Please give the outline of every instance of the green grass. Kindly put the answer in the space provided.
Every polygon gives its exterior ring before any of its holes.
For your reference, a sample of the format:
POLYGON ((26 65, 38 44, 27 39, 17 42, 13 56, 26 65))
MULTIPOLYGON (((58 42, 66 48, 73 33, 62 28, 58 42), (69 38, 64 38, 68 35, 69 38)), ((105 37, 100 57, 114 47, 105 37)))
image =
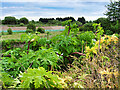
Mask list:
MULTIPOLYGON (((2 39, 2 40, 13 39, 20 39, 21 35, 25 33, 26 32, 13 32, 13 34, 12 35, 8 35, 7 33, 7 32, 3 34, 5 35, 1 35, 1 32, 0 35, 2 39)), ((55 31, 57 32, 51 31, 49 37, 50 38, 51 38, 61 33, 63 32, 61 31, 55 31)), ((41 37, 47 37, 47 32, 39 34, 37 34, 41 37)), ((79 35, 81 32, 78 32, 79 35)))
MULTIPOLYGON (((60 26, 57 24, 51 24, 45 23, 47 24, 41 23, 34 23, 36 27, 47 26, 60 26)), ((28 24, 21 26, 19 25, 21 24, 11 25, 6 25, 2 24, 2 26, 15 27, 27 27, 28 24)))
MULTIPOLYGON (((19 33, 17 32, 13 32, 13 34, 11 35, 7 35, 7 33, 3 33, 6 35, 1 35, 0 33, 2 40, 13 39, 20 39, 21 35, 25 33, 21 32, 19 33)), ((51 36, 50 34, 50 38, 56 35, 61 33, 61 31, 57 31, 59 32, 50 32, 51 36)), ((47 32, 45 33, 37 34, 41 37, 47 37, 47 32)))

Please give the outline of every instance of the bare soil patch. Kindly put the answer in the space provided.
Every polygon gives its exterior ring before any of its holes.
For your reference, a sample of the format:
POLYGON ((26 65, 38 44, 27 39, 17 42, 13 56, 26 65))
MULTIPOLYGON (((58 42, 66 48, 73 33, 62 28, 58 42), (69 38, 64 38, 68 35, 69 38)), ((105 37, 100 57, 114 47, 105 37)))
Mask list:
MULTIPOLYGON (((62 26, 45 26, 41 28, 44 28, 46 30, 55 30, 64 29, 66 27, 62 26)), ((14 27, 2 26, 2 30, 8 30, 6 29, 11 28, 13 30, 26 30, 27 27, 14 27)), ((37 26, 36 28, 38 28, 37 26)))

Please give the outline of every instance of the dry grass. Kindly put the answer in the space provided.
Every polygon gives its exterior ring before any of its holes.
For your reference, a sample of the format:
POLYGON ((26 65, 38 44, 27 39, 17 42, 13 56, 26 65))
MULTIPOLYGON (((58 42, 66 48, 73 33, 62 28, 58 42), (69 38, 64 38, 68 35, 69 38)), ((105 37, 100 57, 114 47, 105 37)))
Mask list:
POLYGON ((4 35, 0 36, 2 37, 2 40, 13 39, 20 39, 20 38, 23 33, 14 33, 11 35, 4 35))

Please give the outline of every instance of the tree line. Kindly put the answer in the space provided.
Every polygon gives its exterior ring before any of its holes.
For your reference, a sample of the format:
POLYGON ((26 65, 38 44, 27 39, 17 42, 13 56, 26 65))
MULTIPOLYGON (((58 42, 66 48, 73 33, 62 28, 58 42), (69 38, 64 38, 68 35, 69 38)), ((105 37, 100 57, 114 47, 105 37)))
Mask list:
MULTIPOLYGON (((11 16, 7 16, 3 19, 5 20, 2 20, 2 24, 7 24, 14 25, 22 23, 24 24, 28 24, 29 22, 29 20, 25 17, 19 18, 21 19, 16 19, 15 17, 11 16)), ((38 22, 37 20, 37 22, 47 23, 51 21, 63 21, 70 20, 71 18, 72 22, 77 20, 74 19, 74 17, 68 17, 60 18, 62 17, 58 17, 56 18, 40 18, 38 22)), ((86 21, 84 17, 78 17, 77 21, 82 22, 80 23, 85 24, 86 21)), ((35 22, 33 19, 31 22, 35 23, 35 22)))

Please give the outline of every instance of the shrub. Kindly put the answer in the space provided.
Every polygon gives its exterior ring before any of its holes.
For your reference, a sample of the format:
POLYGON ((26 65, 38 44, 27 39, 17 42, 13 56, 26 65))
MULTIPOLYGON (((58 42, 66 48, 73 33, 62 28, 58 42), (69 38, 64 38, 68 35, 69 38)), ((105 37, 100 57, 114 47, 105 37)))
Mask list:
MULTIPOLYGON (((92 23, 87 23, 85 24, 84 25, 84 26, 83 30, 86 31, 93 31, 94 29, 92 25, 94 24, 92 23)), ((95 32, 95 31, 94 30, 94 32, 95 32)))
POLYGON ((20 23, 20 26, 24 26, 24 23, 20 23))
POLYGON ((114 33, 120 33, 120 25, 119 21, 116 21, 115 24, 111 24, 110 30, 114 33))
POLYGON ((34 32, 36 30, 36 26, 33 24, 31 23, 27 25, 27 29, 32 29, 34 32))
POLYGON ((12 29, 10 28, 7 29, 8 34, 12 34, 12 29))
POLYGON ((32 33, 34 31, 32 29, 28 29, 27 28, 26 33, 32 33))
POLYGON ((112 36, 106 35, 105 36, 101 38, 100 47, 100 53, 98 50, 99 41, 100 40, 96 41, 95 46, 91 47, 93 48, 86 47, 86 59, 83 59, 83 62, 85 66, 87 65, 88 67, 84 67, 84 69, 82 65, 81 69, 82 67, 83 69, 82 73, 84 72, 86 72, 84 73, 89 72, 89 74, 87 77, 86 75, 85 84, 89 86, 87 87, 90 88, 102 87, 107 88, 119 88, 119 64, 118 57, 119 59, 119 54, 117 54, 119 49, 118 44, 119 46, 119 41, 117 37, 116 37, 114 33, 112 36), (100 76, 101 78, 98 77, 100 76), (90 85, 91 83, 91 86, 88 85, 90 85), (86 65, 85 64, 86 62, 86 65), (94 78, 95 77, 97 78, 94 78))
POLYGON ((113 31, 109 30, 107 30, 106 33, 108 35, 112 35, 113 33, 113 31))
POLYGON ((45 29, 43 28, 38 27, 37 30, 37 31, 41 33, 45 33, 45 29))
POLYGON ((80 26, 79 29, 79 31, 83 31, 84 30, 84 26, 80 26))
POLYGON ((120 38, 120 35, 119 34, 115 34, 116 37, 119 38, 120 38))
POLYGON ((4 31, 2 31, 1 34, 4 35, 4 31))
POLYGON ((79 31, 94 31, 95 33, 93 26, 92 27, 93 23, 87 23, 85 24, 84 25, 79 27, 79 31))
POLYGON ((18 39, 9 39, 11 40, 7 39, 9 40, 2 40, 2 51, 7 51, 11 49, 14 49, 14 45, 15 46, 19 47, 20 45, 24 44, 24 41, 22 41, 18 39))

